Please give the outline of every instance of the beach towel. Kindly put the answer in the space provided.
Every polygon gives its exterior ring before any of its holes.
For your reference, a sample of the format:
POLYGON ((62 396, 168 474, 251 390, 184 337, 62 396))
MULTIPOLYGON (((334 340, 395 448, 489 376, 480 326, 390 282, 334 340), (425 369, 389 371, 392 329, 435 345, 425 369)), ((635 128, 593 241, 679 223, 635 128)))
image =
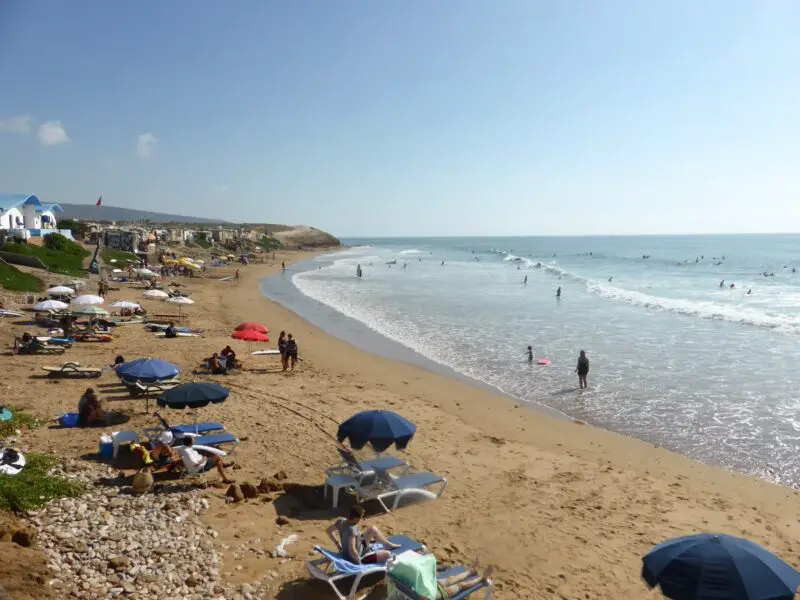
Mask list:
POLYGON ((418 596, 432 599, 437 597, 436 560, 434 554, 420 554, 413 551, 409 551, 401 554, 397 557, 390 570, 392 577, 388 579, 389 599, 402 596, 398 592, 392 578, 394 578, 414 591, 418 596))

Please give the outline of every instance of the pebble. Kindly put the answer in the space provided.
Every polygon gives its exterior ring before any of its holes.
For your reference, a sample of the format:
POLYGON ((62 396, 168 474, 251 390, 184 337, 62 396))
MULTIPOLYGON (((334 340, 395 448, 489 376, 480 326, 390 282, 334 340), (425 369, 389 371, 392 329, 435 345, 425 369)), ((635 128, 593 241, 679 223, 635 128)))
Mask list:
POLYGON ((229 598, 255 597, 257 590, 250 585, 230 586, 221 581, 221 556, 212 542, 219 534, 201 522, 198 516, 210 506, 199 490, 158 494, 129 495, 107 485, 94 486, 94 479, 116 477, 116 472, 101 466, 93 467, 78 462, 79 468, 72 465, 54 468, 54 474, 86 484, 88 492, 81 497, 59 499, 29 513, 29 520, 38 533, 38 541, 46 556, 53 575, 52 587, 59 590, 60 597, 111 599, 152 597, 189 598, 229 598))

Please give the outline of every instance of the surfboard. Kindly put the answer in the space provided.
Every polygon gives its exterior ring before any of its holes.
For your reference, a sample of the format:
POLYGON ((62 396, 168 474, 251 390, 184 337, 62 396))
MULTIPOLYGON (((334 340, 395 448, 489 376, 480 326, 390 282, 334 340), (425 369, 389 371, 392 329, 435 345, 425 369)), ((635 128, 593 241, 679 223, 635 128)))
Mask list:
POLYGON ((254 355, 279 355, 280 351, 276 349, 270 349, 272 350, 267 350, 255 351, 250 354, 254 355))
POLYGON ((536 360, 537 365, 545 366, 551 364, 551 363, 550 359, 545 358, 541 358, 536 360))

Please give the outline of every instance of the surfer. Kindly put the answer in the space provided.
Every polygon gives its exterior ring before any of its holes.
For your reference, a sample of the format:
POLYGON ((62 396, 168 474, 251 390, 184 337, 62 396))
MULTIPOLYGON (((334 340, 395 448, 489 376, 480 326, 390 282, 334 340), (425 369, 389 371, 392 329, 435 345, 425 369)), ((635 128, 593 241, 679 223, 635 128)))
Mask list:
POLYGON ((523 285, 527 285, 528 280, 528 276, 526 274, 523 281, 523 285))
POLYGON ((561 288, 560 285, 557 289, 556 294, 556 298, 560 298, 561 296, 561 288))
POLYGON ((534 362, 533 361, 533 357, 532 346, 529 345, 527 348, 527 361, 530 363, 534 362))
POLYGON ((589 360, 584 350, 581 349, 575 372, 578 374, 579 380, 579 389, 586 389, 588 386, 587 382, 587 378, 589 370, 589 360))
POLYGON ((748 289, 747 294, 747 295, 751 295, 752 293, 752 289, 748 289))

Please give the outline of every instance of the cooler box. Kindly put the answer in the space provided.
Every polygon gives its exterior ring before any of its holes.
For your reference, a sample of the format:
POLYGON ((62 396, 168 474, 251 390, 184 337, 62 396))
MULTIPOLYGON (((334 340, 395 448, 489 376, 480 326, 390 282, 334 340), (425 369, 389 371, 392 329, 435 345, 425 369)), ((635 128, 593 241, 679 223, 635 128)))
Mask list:
POLYGON ((99 455, 101 459, 113 459, 113 441, 111 437, 107 435, 103 435, 100 439, 99 444, 99 455))

